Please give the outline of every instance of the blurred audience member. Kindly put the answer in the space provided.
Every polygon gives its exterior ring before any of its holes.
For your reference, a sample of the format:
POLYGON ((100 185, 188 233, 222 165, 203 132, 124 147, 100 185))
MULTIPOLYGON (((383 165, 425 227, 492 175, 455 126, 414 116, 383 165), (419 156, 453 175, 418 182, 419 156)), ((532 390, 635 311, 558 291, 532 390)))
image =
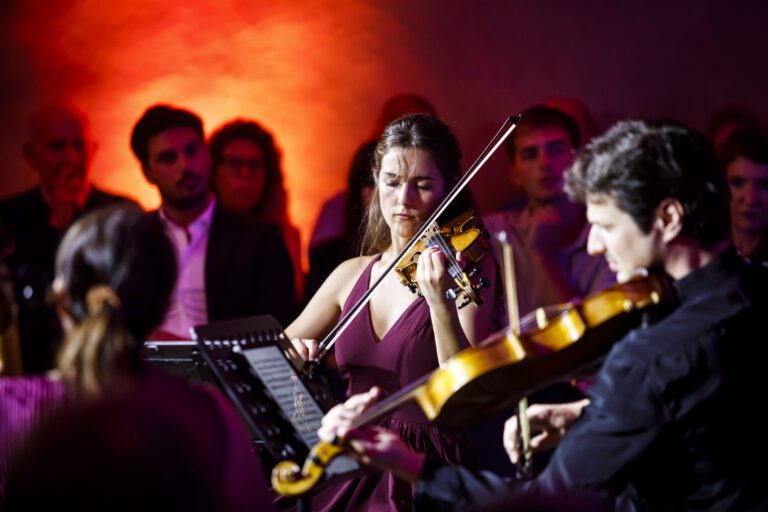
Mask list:
POLYGON ((24 369, 29 372, 45 371, 52 367, 53 359, 61 334, 53 309, 47 300, 52 279, 54 255, 62 234, 71 223, 82 214, 108 204, 130 201, 126 198, 107 193, 90 184, 89 169, 95 146, 90 136, 87 117, 73 105, 52 103, 41 106, 31 117, 23 153, 30 167, 40 180, 38 186, 0 202, 0 221, 11 234, 15 251, 6 259, 12 275, 18 309, 18 323, 24 369))
POLYGON ((189 339, 190 327, 216 321, 262 314, 271 314, 286 326, 295 314, 294 270, 291 259, 278 227, 273 224, 257 222, 222 208, 217 202, 211 188, 211 159, 204 139, 202 122, 199 116, 189 111, 165 105, 157 105, 147 109, 132 130, 131 145, 147 180, 158 188, 162 199, 161 207, 153 214, 161 219, 176 250, 179 273, 179 279, 167 314, 158 331, 153 334, 153 339, 189 339))
POLYGON ((365 214, 374 191, 374 182, 371 170, 371 165, 376 144, 375 140, 363 144, 354 155, 348 175, 347 190, 345 195, 343 219, 343 231, 340 236, 320 242, 310 249, 309 256, 310 266, 306 285, 307 297, 311 297, 334 269, 344 260, 360 255, 360 240, 365 228, 365 214))
MULTIPOLYGON (((65 507, 89 504, 89 510, 122 507, 121 499, 129 496, 135 505, 159 492, 166 497, 179 490, 179 480, 209 487, 210 496, 217 505, 205 509, 242 510, 258 505, 264 490, 260 469, 251 455, 247 434, 221 396, 214 391, 197 387, 145 366, 141 359, 142 342, 164 317, 177 274, 175 254, 159 219, 130 206, 97 211, 77 221, 64 237, 56 259, 56 279, 54 285, 57 308, 66 336, 58 357, 58 372, 0 380, 0 476, 10 475, 5 489, 8 509, 37 509, 34 505, 53 504, 65 507), (69 401, 90 402, 100 398, 107 399, 106 405, 86 405, 64 413, 59 422, 49 415, 69 401), (19 449, 39 424, 44 426, 39 438, 30 441, 26 452, 19 449), (12 468, 18 455, 18 468, 5 471, 10 460, 12 468)), ((156 505, 148 500, 141 509, 156 505)))
POLYGON ((493 233, 507 230, 513 245, 520 315, 525 315, 538 307, 567 302, 572 299, 584 297, 616 282, 604 259, 587 255, 588 228, 583 206, 569 200, 563 189, 564 173, 573 160, 580 140, 579 129, 574 120, 559 110, 542 106, 536 106, 525 111, 520 124, 507 140, 506 147, 510 160, 509 172, 512 180, 522 188, 528 201, 523 209, 492 213, 484 217, 485 226, 493 233))
POLYGON ((303 295, 303 281, 300 233, 289 219, 281 162, 281 156, 272 134, 256 122, 238 119, 224 125, 211 135, 209 142, 213 173, 212 183, 215 194, 223 207, 240 214, 252 216, 259 221, 274 223, 281 228, 283 238, 289 250, 294 270, 295 286, 299 300, 303 295))
MULTIPOLYGON (((486 227, 494 235, 504 230, 513 249, 515 276, 519 312, 522 317, 538 308, 563 303, 586 296, 616 282, 604 258, 590 256, 587 251, 588 228, 584 207, 569 200, 564 191, 564 173, 573 161, 580 139, 580 130, 575 121, 561 110, 543 106, 535 106, 524 111, 519 125, 507 140, 506 147, 510 162, 508 167, 511 181, 523 190, 525 202, 522 208, 495 212, 482 217, 486 227)), ((498 449, 507 413, 503 413, 470 430, 470 439, 484 459, 484 467, 500 474, 512 475, 515 469, 498 449)), ((532 403, 562 402, 582 398, 581 392, 567 383, 558 383, 529 397, 532 403)), ((546 463, 547 454, 536 456, 534 461, 537 467, 546 463)), ((502 256, 498 244, 494 244, 495 257, 501 262, 502 256)))
POLYGON ((716 154, 720 157, 725 142, 734 131, 740 128, 744 128, 748 130, 759 130, 763 129, 763 123, 755 114, 748 110, 737 106, 728 106, 714 112, 710 119, 707 133, 709 141, 713 144, 716 154))
POLYGON ((386 101, 382 107, 377 123, 374 127, 370 135, 371 140, 379 140, 385 127, 395 120, 406 115, 419 113, 434 116, 438 116, 437 111, 430 101, 420 95, 409 93, 402 93, 391 97, 386 101))
POLYGON ((758 131, 741 128, 733 132, 723 145, 721 152, 721 158, 726 170, 726 175, 730 196, 731 234, 733 242, 742 257, 768 265, 768 136, 765 131, 758 131))
POLYGON ((18 315, 13 293, 13 286, 10 271, 4 260, 14 250, 12 235, 0 223, 0 376, 17 375, 21 373, 21 357, 18 339, 18 332, 17 325, 18 315))

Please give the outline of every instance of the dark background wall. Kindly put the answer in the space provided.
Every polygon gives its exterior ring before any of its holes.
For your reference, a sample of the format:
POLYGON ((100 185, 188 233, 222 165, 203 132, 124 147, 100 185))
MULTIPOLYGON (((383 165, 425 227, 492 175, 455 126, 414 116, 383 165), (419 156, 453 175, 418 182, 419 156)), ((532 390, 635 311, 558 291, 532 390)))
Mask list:
MULTIPOLYGON (((35 182, 20 154, 27 115, 43 99, 68 96, 90 114, 94 136, 100 146, 93 165, 94 182, 136 197, 147 207, 157 206, 157 194, 143 180, 127 145, 131 126, 147 106, 157 102, 171 102, 200 112, 210 129, 235 116, 253 117, 272 129, 283 150, 293 218, 307 236, 322 201, 342 187, 353 149, 371 133, 381 104, 392 94, 411 91, 428 97, 461 139, 468 166, 505 117, 552 96, 574 96, 589 106, 600 128, 627 116, 674 117, 703 130, 712 111, 732 103, 751 108, 764 119, 768 118, 768 68, 765 63, 765 24, 768 19, 768 2, 735 0, 625 1, 454 1, 434 0, 340 1, 336 0, 274 1, 216 0, 191 2, 26 0, 2 2, 0 90, 0 150, 3 156, 0 197, 8 196, 35 182)), ((485 209, 498 207, 508 191, 503 155, 498 155, 472 186, 485 209)))

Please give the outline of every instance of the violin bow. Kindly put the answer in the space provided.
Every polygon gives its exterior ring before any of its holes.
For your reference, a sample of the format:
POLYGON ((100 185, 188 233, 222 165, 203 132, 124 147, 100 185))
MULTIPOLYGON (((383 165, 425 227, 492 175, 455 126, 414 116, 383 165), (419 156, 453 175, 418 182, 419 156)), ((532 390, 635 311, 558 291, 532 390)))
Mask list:
MULTIPOLYGON (((521 330, 516 281, 514 266, 514 256, 511 244, 508 238, 510 236, 506 231, 502 231, 496 236, 502 247, 502 255, 504 274, 504 281, 510 327, 513 335, 518 341, 515 347, 521 353, 521 360, 525 355, 525 351, 520 342, 521 330)), ((531 430, 527 412, 528 404, 527 397, 523 396, 517 403, 517 437, 515 442, 521 454, 516 468, 517 478, 529 480, 533 475, 533 456, 530 444, 531 430)))
POLYGON ((317 358, 309 364, 315 367, 332 347, 342 333, 368 303, 372 294, 384 279, 419 240, 432 223, 436 221, 468 184, 480 169, 508 137, 520 122, 521 117, 519 114, 507 118, 494 136, 469 169, 433 212, 399 254, 387 267, 352 308, 340 320, 319 345, 317 358))

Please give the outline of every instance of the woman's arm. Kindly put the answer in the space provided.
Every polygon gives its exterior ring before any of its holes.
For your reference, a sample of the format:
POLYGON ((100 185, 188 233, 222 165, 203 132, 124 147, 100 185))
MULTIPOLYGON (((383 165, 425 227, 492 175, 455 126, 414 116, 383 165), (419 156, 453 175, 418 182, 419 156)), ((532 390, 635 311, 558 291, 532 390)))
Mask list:
POLYGON ((459 310, 458 301, 451 301, 444 296, 447 288, 457 286, 447 274, 445 266, 445 257, 437 248, 431 248, 423 253, 419 258, 417 269, 417 281, 422 292, 430 307, 430 314, 434 332, 438 359, 441 364, 461 350, 482 340, 490 334, 491 317, 494 309, 496 279, 496 269, 489 252, 478 264, 481 276, 488 280, 490 286, 477 290, 484 302, 480 307, 470 304, 459 310))
POLYGON ((298 317, 285 329, 286 334, 304 359, 311 360, 317 355, 318 340, 322 339, 332 328, 338 322, 343 304, 360 274, 372 257, 358 257, 343 262, 334 270, 321 286, 298 317))

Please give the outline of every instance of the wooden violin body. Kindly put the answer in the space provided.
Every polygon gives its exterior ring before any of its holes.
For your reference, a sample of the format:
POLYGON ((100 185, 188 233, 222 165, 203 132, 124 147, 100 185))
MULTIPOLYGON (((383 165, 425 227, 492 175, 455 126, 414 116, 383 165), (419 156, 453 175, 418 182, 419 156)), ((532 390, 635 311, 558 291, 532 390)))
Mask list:
POLYGON ((422 409, 430 420, 447 427, 456 427, 470 424, 513 406, 520 398, 559 380, 576 377, 586 369, 594 368, 617 340, 641 323, 641 314, 648 308, 672 299, 673 294, 666 276, 652 275, 614 286, 590 296, 580 303, 541 308, 533 312, 521 321, 521 335, 519 339, 508 331, 496 334, 480 345, 462 351, 431 375, 428 388, 431 399, 426 408, 419 400, 422 409), (506 361, 496 356, 509 357, 506 361))
POLYGON ((406 252, 395 267, 402 283, 415 293, 420 293, 416 277, 416 270, 419 256, 429 247, 438 245, 446 256, 448 271, 458 288, 449 292, 449 298, 455 300, 460 293, 464 294, 467 302, 471 302, 479 306, 483 303, 477 289, 487 286, 487 280, 480 278, 473 283, 471 280, 478 272, 476 265, 490 250, 489 235, 479 220, 470 210, 440 227, 434 226, 428 228, 412 248, 406 252), (461 253, 466 263, 467 272, 461 269, 455 259, 455 253, 461 253))
MULTIPOLYGON (((593 365, 607 353, 613 343, 641 322, 641 313, 651 306, 671 302, 674 296, 667 277, 654 274, 612 286, 577 303, 538 309, 521 320, 521 336, 516 336, 508 330, 494 334, 479 345, 463 350, 447 361, 438 369, 383 400, 367 411, 352 424, 353 429, 368 424, 410 401, 417 402, 427 419, 448 427, 464 426, 483 419, 512 406, 522 397, 553 382, 573 376, 586 367, 593 365)), ((297 495, 306 492, 319 480, 331 458, 343 452, 340 443, 321 442, 314 447, 302 468, 292 461, 281 462, 273 469, 272 482, 276 491, 284 495, 297 495)))

